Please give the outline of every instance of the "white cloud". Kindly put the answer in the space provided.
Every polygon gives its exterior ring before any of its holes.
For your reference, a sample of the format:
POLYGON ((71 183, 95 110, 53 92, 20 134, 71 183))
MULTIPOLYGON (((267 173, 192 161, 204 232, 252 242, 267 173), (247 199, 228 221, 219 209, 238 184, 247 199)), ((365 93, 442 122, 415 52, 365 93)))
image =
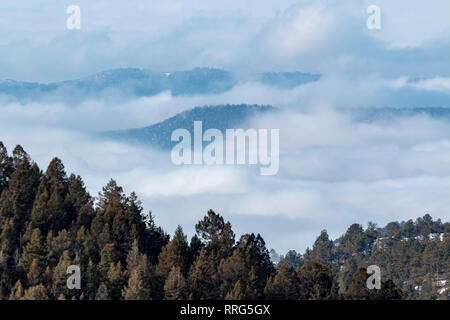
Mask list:
POLYGON ((234 228, 240 232, 261 232, 270 246, 282 251, 292 248, 300 250, 311 244, 322 229, 327 228, 336 236, 343 232, 353 222, 364 224, 371 220, 382 224, 393 220, 414 218, 429 212, 433 217, 448 218, 448 178, 450 174, 450 131, 446 122, 422 116, 395 118, 388 121, 356 122, 342 106, 370 106, 397 99, 391 92, 405 89, 397 84, 405 80, 392 80, 375 77, 358 78, 335 76, 324 78, 316 83, 290 90, 280 90, 253 83, 245 83, 224 94, 207 96, 173 97, 166 92, 154 97, 112 103, 104 100, 87 100, 76 106, 67 106, 63 104, 32 103, 24 105, 12 103, 1 107, 0 135, 11 150, 16 143, 21 143, 44 170, 53 156, 61 157, 68 171, 82 175, 91 193, 95 195, 110 178, 114 178, 127 192, 136 191, 148 210, 152 210, 158 221, 166 230, 171 231, 180 223, 191 236, 195 222, 211 208, 238 224, 234 228), (252 103, 270 103, 280 107, 282 112, 255 120, 255 126, 281 129, 281 154, 279 175, 271 177, 261 177, 255 167, 220 167, 174 166, 170 160, 170 154, 158 152, 150 148, 94 139, 88 133, 101 129, 136 127, 156 122, 197 105, 241 102, 252 103), (281 237, 280 230, 289 230, 281 237), (289 229, 290 225, 299 227, 289 229))
POLYGON ((0 41, 0 78, 47 81, 72 78, 114 67, 148 67, 166 72, 200 66, 227 67, 242 74, 265 71, 307 71, 325 73, 320 81, 288 90, 272 88, 248 81, 221 95, 174 97, 167 91, 153 97, 85 100, 75 106, 45 101, 41 103, 0 103, 0 136, 11 149, 20 142, 44 170, 53 156, 61 157, 68 171, 82 175, 94 196, 112 176, 129 192, 137 191, 147 210, 151 209, 165 229, 172 231, 180 222, 191 234, 195 223, 210 207, 236 222, 235 229, 241 232, 261 232, 270 246, 282 251, 293 248, 303 250, 326 227, 337 237, 352 223, 366 223, 371 220, 382 224, 393 220, 414 218, 428 212, 434 217, 448 220, 450 163, 450 130, 447 122, 422 116, 394 118, 387 121, 355 122, 345 109, 375 107, 450 106, 450 74, 448 34, 449 18, 448 1, 379 1, 383 19, 381 31, 373 32, 365 28, 367 6, 372 1, 228 1, 227 6, 210 0, 182 1, 78 1, 82 11, 82 31, 70 32, 65 29, 65 3, 46 0, 3 2, 0 23, 5 28, 0 41), (194 106, 225 103, 271 104, 281 108, 282 112, 255 121, 255 125, 281 129, 281 158, 279 175, 261 178, 254 168, 214 167, 175 167, 170 161, 170 155, 147 148, 94 139, 89 134, 96 131, 148 126, 194 106), (417 76, 424 80, 412 81, 417 76))
POLYGON ((267 47, 274 55, 283 58, 290 58, 306 52, 314 51, 323 46, 323 42, 329 38, 331 31, 337 27, 336 15, 330 7, 326 6, 322 1, 308 6, 296 6, 287 11, 270 26, 264 40, 267 47))
POLYGON ((443 77, 437 76, 433 78, 420 80, 415 82, 411 82, 410 85, 415 88, 424 90, 433 91, 439 91, 443 92, 450 93, 450 78, 446 77, 443 77))
POLYGON ((132 1, 81 0, 77 3, 82 9, 82 29, 75 32, 66 29, 66 3, 47 0, 25 0, 18 2, 9 2, 3 6, 1 18, 6 28, 0 40, 0 78, 39 81, 65 80, 84 76, 106 69, 121 67, 143 67, 165 72, 202 66, 213 66, 245 72, 267 70, 300 70, 326 73, 347 71, 364 73, 371 70, 398 76, 403 73, 420 70, 419 76, 428 76, 439 71, 444 75, 450 72, 447 59, 448 55, 449 3, 445 0, 435 0, 424 5, 422 1, 381 1, 377 3, 382 9, 382 29, 375 31, 367 30, 366 25, 368 0, 330 1, 325 0, 311 1, 286 0, 282 1, 228 1, 226 7, 220 2, 201 0, 191 1, 159 0, 150 2, 132 1), (408 59, 398 58, 407 53, 408 59))
MULTIPOLYGON (((375 3, 381 8, 382 16, 382 32, 373 32, 372 35, 377 38, 386 43, 387 47, 393 49, 400 49, 417 48, 432 43, 439 42, 439 38, 444 40, 450 29, 450 5, 448 1, 442 0, 435 0, 425 3, 420 0, 400 1, 380 0, 375 3)), ((366 5, 374 3, 370 0, 365 0, 366 5)))

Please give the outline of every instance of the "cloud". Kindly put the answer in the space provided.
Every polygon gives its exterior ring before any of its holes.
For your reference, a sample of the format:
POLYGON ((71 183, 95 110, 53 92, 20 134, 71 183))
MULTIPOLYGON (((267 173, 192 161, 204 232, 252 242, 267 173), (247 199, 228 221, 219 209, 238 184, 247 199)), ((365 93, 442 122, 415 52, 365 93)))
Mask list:
POLYGON ((324 77, 320 81, 288 90, 282 90, 250 82, 242 83, 226 93, 205 96, 173 97, 168 91, 154 97, 113 101, 107 99, 85 100, 75 106, 62 103, 34 102, 22 105, 12 102, 1 106, 0 135, 10 150, 17 144, 22 144, 44 170, 53 156, 61 157, 68 171, 82 175, 91 193, 95 195, 113 177, 127 192, 136 191, 147 210, 152 210, 158 221, 168 232, 174 230, 177 224, 181 224, 189 235, 194 234, 193 225, 211 208, 222 214, 233 223, 237 232, 261 232, 269 246, 283 252, 292 248, 302 251, 311 244, 322 229, 328 228, 333 237, 343 233, 350 224, 356 222, 364 224, 372 220, 380 224, 394 220, 414 218, 427 213, 443 219, 447 217, 448 197, 445 192, 450 174, 450 132, 447 121, 420 116, 404 117, 368 122, 356 121, 351 109, 358 107, 383 106, 384 103, 403 104, 405 93, 438 94, 409 86, 407 77, 390 79, 374 76, 358 77, 341 75, 324 77), (279 175, 261 178, 255 166, 174 166, 170 160, 170 154, 143 147, 95 138, 92 134, 99 130, 138 127, 154 123, 197 105, 221 103, 251 103, 272 104, 280 108, 280 112, 254 120, 250 125, 257 127, 280 128, 281 150, 279 175))
POLYGON ((66 30, 66 9, 70 2, 64 1, 56 3, 49 0, 25 0, 18 3, 10 2, 2 8, 1 20, 6 27, 0 40, 0 78, 36 81, 51 81, 82 77, 106 69, 121 67, 142 67, 164 72, 203 66, 219 67, 245 73, 253 71, 300 70, 327 74, 346 71, 363 74, 371 71, 393 76, 430 77, 438 72, 447 77, 450 73, 447 57, 450 51, 450 44, 447 36, 450 25, 448 1, 436 0, 426 5, 419 1, 378 1, 382 14, 382 29, 374 31, 366 29, 367 7, 372 1, 349 0, 344 2, 326 0, 314 1, 285 0, 281 1, 228 1, 225 7, 222 3, 204 0, 188 1, 173 0, 169 2, 161 0, 144 3, 135 0, 126 2, 101 0, 97 1, 80 0, 77 4, 81 8, 82 30, 66 30), (418 12, 413 20, 409 12, 418 12))
POLYGON ((264 39, 265 45, 272 53, 280 58, 291 58, 305 52, 315 51, 322 46, 323 42, 328 39, 331 31, 335 28, 337 23, 335 14, 333 14, 331 9, 322 2, 318 2, 306 7, 302 6, 285 11, 281 17, 277 17, 273 24, 269 27, 264 39))
POLYGON ((424 90, 433 91, 439 91, 449 93, 450 91, 450 78, 437 76, 433 78, 429 79, 420 80, 415 82, 410 83, 411 86, 415 88, 424 90))
POLYGON ((379 1, 383 21, 381 31, 369 31, 365 26, 367 15, 365 9, 372 1, 230 1, 226 4, 206 0, 186 1, 104 1, 78 0, 82 13, 82 30, 74 32, 65 29, 66 7, 72 3, 44 0, 3 3, 0 24, 4 27, 0 41, 0 78, 42 81, 66 80, 117 67, 145 67, 166 72, 201 66, 222 67, 243 74, 265 71, 307 71, 324 73, 320 81, 288 90, 282 90, 251 82, 243 82, 228 92, 216 95, 173 96, 167 91, 153 97, 117 97, 104 95, 97 99, 81 99, 77 105, 51 101, 21 103, 1 100, 0 135, 11 151, 15 144, 22 144, 44 170, 53 156, 61 157, 68 171, 82 175, 90 191, 94 196, 112 176, 128 192, 137 191, 147 210, 152 210, 158 222, 170 232, 180 223, 191 236, 194 224, 211 208, 222 214, 232 222, 237 232, 261 232, 269 246, 283 252, 289 249, 304 250, 325 227, 333 237, 340 235, 351 223, 386 222, 418 217, 426 213, 448 220, 450 163, 450 131, 445 120, 421 116, 399 117, 369 122, 356 121, 353 112, 366 108, 392 107, 401 108, 434 106, 449 107, 450 45, 448 38, 449 14, 448 1, 433 1, 424 5, 422 1, 379 1), (94 136, 97 131, 142 127, 153 124, 195 106, 226 103, 271 104, 279 108, 280 112, 253 121, 252 126, 280 128, 281 147, 280 170, 277 176, 261 177, 255 167, 177 167, 171 163, 169 154, 148 148, 99 139, 94 136), (411 12, 419 14, 411 19, 411 12))
MULTIPOLYGON (((382 26, 383 32, 374 33, 374 36, 384 42, 389 49, 404 49, 421 47, 432 44, 435 45, 438 39, 445 39, 445 35, 450 29, 450 23, 449 16, 450 4, 446 1, 435 0, 425 4, 421 0, 401 1, 397 1, 381 0, 376 3, 380 7, 382 14, 382 26)), ((370 0, 364 3, 371 3, 370 0)))

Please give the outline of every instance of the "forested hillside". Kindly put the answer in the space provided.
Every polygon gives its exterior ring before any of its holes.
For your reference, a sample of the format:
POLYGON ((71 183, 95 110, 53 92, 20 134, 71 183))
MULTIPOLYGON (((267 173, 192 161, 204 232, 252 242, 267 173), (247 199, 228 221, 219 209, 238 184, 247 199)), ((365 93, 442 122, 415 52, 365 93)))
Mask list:
POLYGON ((194 121, 201 121, 203 130, 214 129, 220 130, 224 136, 226 129, 235 128, 241 128, 248 129, 246 122, 269 112, 275 112, 277 109, 271 106, 240 104, 242 105, 223 105, 196 107, 190 110, 184 111, 156 124, 147 127, 134 129, 105 132, 102 136, 113 139, 121 140, 130 143, 135 143, 149 145, 163 149, 169 150, 175 146, 178 142, 171 141, 171 136, 173 131, 179 128, 183 128, 189 131, 192 137, 194 135, 194 121))
POLYGON ((303 255, 298 254, 294 251, 290 251, 286 256, 282 258, 280 264, 286 263, 297 269, 315 259, 319 259, 332 266, 340 285, 345 285, 359 266, 377 265, 382 269, 382 278, 391 279, 412 299, 449 299, 450 259, 450 224, 441 222, 440 220, 434 221, 427 213, 424 217, 400 223, 392 222, 383 228, 379 228, 371 222, 365 230, 358 224, 351 225, 345 234, 333 242, 324 229, 311 248, 303 255))
POLYGON ((0 145, 0 299, 270 299, 399 299, 407 297, 397 286, 410 293, 410 287, 420 283, 422 290, 415 290, 410 298, 435 298, 432 275, 436 273, 448 279, 449 263, 449 223, 433 222, 428 215, 414 223, 390 224, 383 230, 371 225, 364 231, 360 225, 352 225, 346 234, 335 242, 329 240, 325 231, 320 235, 313 248, 301 256, 291 251, 278 265, 273 264, 263 238, 258 234, 245 234, 237 239, 230 223, 220 215, 211 210, 195 225, 196 235, 189 241, 179 226, 171 237, 155 224, 152 214, 145 212, 135 194, 126 195, 114 180, 110 180, 95 199, 87 192, 81 177, 73 174, 67 177, 63 163, 55 157, 44 173, 20 146, 16 147, 10 156, 2 143, 0 145), (366 284, 368 264, 378 264, 384 272, 381 290, 367 290, 366 284), (68 289, 66 283, 68 277, 67 270, 69 265, 78 265, 81 270, 81 289, 68 289))
POLYGON ((0 79, 0 94, 23 103, 31 101, 63 101, 71 105, 82 102, 86 98, 110 97, 116 100, 122 96, 146 97, 153 96, 169 90, 173 96, 188 95, 207 95, 224 93, 235 87, 238 83, 253 82, 276 87, 280 89, 291 89, 298 86, 317 81, 321 78, 321 75, 298 72, 269 72, 254 74, 244 77, 239 76, 231 72, 215 68, 195 68, 191 70, 168 72, 157 72, 146 69, 134 68, 123 68, 103 71, 83 78, 49 83, 43 83, 27 82, 8 79, 0 79))

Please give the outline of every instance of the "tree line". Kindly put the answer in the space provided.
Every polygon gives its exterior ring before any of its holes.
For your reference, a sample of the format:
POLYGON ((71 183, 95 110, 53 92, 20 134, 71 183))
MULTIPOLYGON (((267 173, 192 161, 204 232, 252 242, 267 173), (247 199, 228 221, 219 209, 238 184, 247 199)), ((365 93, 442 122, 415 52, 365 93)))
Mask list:
MULTIPOLYGON (((145 213, 135 193, 127 195, 114 180, 110 180, 95 199, 88 193, 81 177, 73 174, 68 177, 61 159, 54 158, 44 173, 20 145, 9 155, 4 145, 0 143, 0 299, 24 300, 116 300, 120 299, 141 300, 214 299, 251 300, 272 299, 402 299, 408 296, 399 288, 399 282, 393 271, 384 278, 381 290, 369 290, 366 286, 368 262, 378 263, 382 266, 389 265, 390 261, 383 261, 383 251, 371 250, 370 259, 358 259, 367 255, 361 242, 361 230, 347 232, 340 240, 337 247, 323 231, 312 249, 300 256, 291 250, 278 264, 274 264, 263 238, 258 234, 245 234, 237 239, 230 223, 211 209, 195 226, 196 233, 189 241, 179 225, 172 236, 156 225, 151 212, 145 213), (67 286, 67 268, 71 265, 79 265, 81 272, 81 290, 70 290, 67 286)), ((364 237, 379 229, 362 231, 364 237)), ((401 274, 401 266, 393 265, 392 269, 401 274)), ((448 247, 448 223, 445 240, 448 247)))

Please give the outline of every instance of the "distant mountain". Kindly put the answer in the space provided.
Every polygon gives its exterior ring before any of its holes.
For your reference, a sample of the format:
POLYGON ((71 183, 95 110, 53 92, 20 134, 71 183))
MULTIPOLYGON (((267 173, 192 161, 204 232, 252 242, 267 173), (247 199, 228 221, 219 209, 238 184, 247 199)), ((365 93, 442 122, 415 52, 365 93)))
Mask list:
MULTIPOLYGON (((174 95, 215 94, 225 92, 231 89, 240 81, 245 81, 249 79, 240 79, 233 73, 224 70, 212 68, 197 68, 187 71, 179 71, 171 73, 154 72, 144 69, 128 68, 104 71, 84 78, 51 83, 47 84, 9 80, 0 80, 0 95, 5 95, 21 101, 48 99, 53 100, 63 100, 74 103, 81 101, 86 98, 95 97, 102 95, 114 98, 122 96, 152 96, 168 90, 174 95)), ((263 73, 252 76, 250 80, 260 82, 267 85, 289 89, 309 82, 318 80, 321 76, 297 72, 290 73, 263 73)))
POLYGON ((176 143, 171 141, 171 135, 174 130, 180 128, 187 129, 193 135, 193 125, 194 121, 202 121, 203 131, 214 128, 225 132, 226 129, 245 128, 245 121, 262 114, 276 109, 270 106, 250 105, 225 105, 198 107, 178 114, 168 119, 153 125, 143 128, 107 132, 102 134, 105 137, 135 143, 152 145, 157 146, 163 149, 170 149, 176 143))
POLYGON ((287 89, 290 89, 300 85, 312 82, 318 81, 321 77, 321 75, 315 74, 306 73, 298 72, 266 72, 258 75, 257 80, 258 81, 266 85, 274 86, 287 89))
POLYGON ((400 117, 409 117, 423 115, 427 116, 431 118, 436 118, 450 120, 450 108, 436 107, 405 108, 398 108, 387 107, 383 108, 367 108, 355 110, 354 108, 349 111, 354 114, 357 121, 364 121, 369 122, 382 120, 387 121, 400 117))

